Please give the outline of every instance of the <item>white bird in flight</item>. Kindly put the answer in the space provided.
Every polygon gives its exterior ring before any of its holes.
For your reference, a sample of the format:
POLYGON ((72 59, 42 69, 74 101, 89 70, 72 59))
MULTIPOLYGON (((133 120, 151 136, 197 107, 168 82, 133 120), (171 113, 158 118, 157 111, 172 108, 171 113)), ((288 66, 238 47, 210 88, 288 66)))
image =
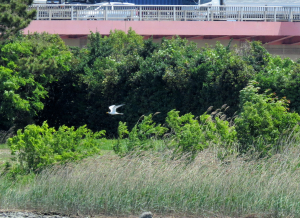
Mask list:
POLYGON ((107 114, 116 115, 123 115, 123 113, 120 113, 116 112, 116 109, 124 105, 125 104, 120 104, 122 105, 116 105, 118 106, 114 105, 109 106, 110 112, 107 112, 107 114))

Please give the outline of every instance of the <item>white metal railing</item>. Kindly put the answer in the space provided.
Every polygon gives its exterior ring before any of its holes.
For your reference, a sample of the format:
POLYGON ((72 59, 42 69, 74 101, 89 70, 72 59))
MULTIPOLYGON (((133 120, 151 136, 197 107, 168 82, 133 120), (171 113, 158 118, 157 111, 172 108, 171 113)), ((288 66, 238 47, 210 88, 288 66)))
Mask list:
POLYGON ((300 7, 283 7, 261 6, 208 6, 186 5, 131 5, 127 6, 89 5, 72 5, 45 4, 41 5, 33 5, 29 7, 29 10, 36 9, 37 13, 36 19, 39 20, 132 20, 137 21, 158 20, 187 21, 254 21, 277 22, 300 22, 300 7))

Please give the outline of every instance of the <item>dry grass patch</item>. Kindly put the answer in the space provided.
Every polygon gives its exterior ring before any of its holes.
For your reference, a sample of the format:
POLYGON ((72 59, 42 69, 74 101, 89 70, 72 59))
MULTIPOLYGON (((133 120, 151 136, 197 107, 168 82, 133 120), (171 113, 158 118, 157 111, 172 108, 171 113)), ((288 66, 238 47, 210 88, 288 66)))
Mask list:
POLYGON ((208 149, 200 153, 193 163, 189 163, 183 158, 175 160, 170 159, 171 153, 145 153, 139 156, 129 156, 122 158, 110 155, 105 155, 87 159, 79 163, 62 166, 55 166, 44 171, 28 184, 0 191, 0 204, 8 208, 32 209, 42 211, 57 211, 65 214, 102 215, 115 217, 132 215, 136 216, 145 211, 150 211, 160 217, 267 217, 300 217, 300 191, 299 187, 300 175, 299 168, 300 164, 300 148, 291 146, 284 153, 268 159, 252 159, 248 157, 231 157, 223 161, 217 158, 220 149, 208 149))
POLYGON ((5 162, 10 161, 12 156, 11 154, 11 150, 8 148, 7 148, 3 145, 1 146, 0 147, 0 166, 4 164, 5 162), (1 148, 2 147, 4 148, 1 148))

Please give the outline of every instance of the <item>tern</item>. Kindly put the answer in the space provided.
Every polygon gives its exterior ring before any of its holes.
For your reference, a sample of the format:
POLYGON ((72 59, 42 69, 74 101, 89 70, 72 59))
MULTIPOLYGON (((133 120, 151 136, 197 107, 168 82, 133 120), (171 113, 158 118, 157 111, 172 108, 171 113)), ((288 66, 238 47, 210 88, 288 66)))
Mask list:
POLYGON ((125 104, 120 104, 122 105, 116 105, 118 106, 114 105, 109 106, 110 112, 106 112, 107 114, 116 115, 123 115, 123 113, 120 113, 116 112, 116 109, 124 105, 125 104))

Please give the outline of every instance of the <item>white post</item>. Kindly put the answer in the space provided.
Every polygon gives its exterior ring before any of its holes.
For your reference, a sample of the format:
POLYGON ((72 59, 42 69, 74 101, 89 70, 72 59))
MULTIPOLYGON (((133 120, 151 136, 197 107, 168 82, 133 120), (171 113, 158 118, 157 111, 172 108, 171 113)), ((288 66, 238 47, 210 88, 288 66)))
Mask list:
POLYGON ((142 6, 139 6, 139 20, 142 21, 142 6))
POLYGON ((78 20, 78 17, 79 11, 77 7, 76 14, 76 20, 78 20))
POLYGON ((244 7, 242 7, 241 10, 241 21, 243 21, 244 9, 244 7))
POLYGON ((290 13, 289 18, 289 22, 293 22, 293 14, 292 7, 290 7, 290 11, 289 15, 290 13))
POLYGON ((274 16, 274 20, 276 23, 277 19, 277 7, 275 9, 274 16))
POLYGON ((73 20, 73 6, 71 6, 71 20, 73 20))
POLYGON ((173 8, 173 20, 176 21, 176 9, 174 5, 173 8))
POLYGON ((36 20, 39 20, 39 4, 37 7, 37 13, 36 20))
POLYGON ((210 8, 208 6, 207 11, 207 21, 210 21, 210 8))

